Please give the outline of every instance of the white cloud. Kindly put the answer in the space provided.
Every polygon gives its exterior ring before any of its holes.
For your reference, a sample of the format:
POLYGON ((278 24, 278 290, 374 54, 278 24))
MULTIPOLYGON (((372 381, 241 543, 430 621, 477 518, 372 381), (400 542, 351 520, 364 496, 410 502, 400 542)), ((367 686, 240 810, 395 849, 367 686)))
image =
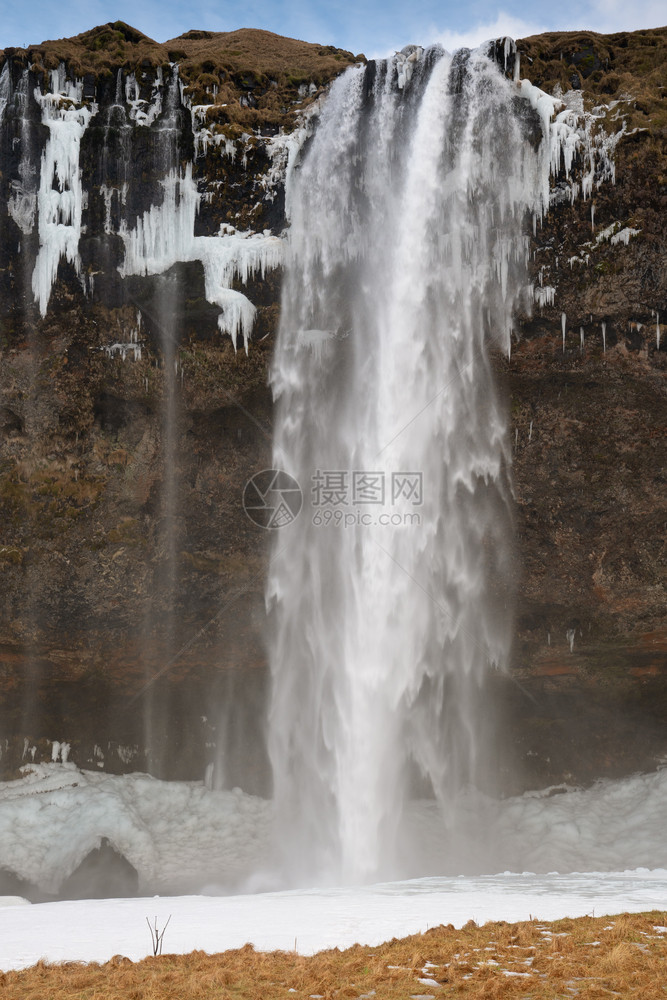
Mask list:
POLYGON ((592 0, 589 9, 591 13, 590 21, 593 30, 604 33, 662 27, 667 24, 667 9, 663 0, 633 0, 633 4, 628 4, 626 0, 592 0))
POLYGON ((505 36, 509 36, 515 39, 522 38, 549 30, 543 23, 527 21, 501 11, 493 22, 487 22, 476 25, 462 32, 432 28, 428 35, 428 42, 439 42, 446 50, 451 52, 463 47, 474 48, 485 41, 505 36))
POLYGON ((439 43, 446 51, 453 52, 461 48, 475 48, 485 41, 505 36, 509 36, 516 39, 550 30, 543 22, 529 22, 523 19, 500 11, 494 21, 485 21, 463 31, 454 31, 442 28, 432 23, 427 26, 416 23, 411 36, 400 41, 397 39, 391 49, 384 49, 367 52, 368 57, 379 59, 387 57, 408 42, 426 46, 439 43))

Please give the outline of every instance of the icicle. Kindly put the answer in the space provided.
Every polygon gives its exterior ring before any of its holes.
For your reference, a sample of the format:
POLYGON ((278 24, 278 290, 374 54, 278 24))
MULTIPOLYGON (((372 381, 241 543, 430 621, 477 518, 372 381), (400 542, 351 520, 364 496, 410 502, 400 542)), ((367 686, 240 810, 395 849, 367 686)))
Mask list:
POLYGON ((584 329, 582 325, 580 328, 580 348, 582 352, 584 348, 584 329))
POLYGON ((601 324, 603 344, 603 353, 606 352, 606 322, 602 322, 601 324))
POLYGON ((532 438, 533 425, 533 421, 531 419, 529 426, 529 432, 528 439, 529 443, 531 442, 532 438))
POLYGON ((622 242, 626 247, 629 243, 630 239, 634 236, 638 235, 641 231, 630 227, 625 227, 615 234, 611 235, 610 240, 611 245, 616 245, 622 242))
POLYGON ((566 313, 562 311, 561 318, 562 334, 563 350, 563 354, 565 351, 566 327, 566 313))
POLYGON ((591 230, 594 234, 595 230, 595 202, 591 200, 591 230))
POLYGON ((219 236, 194 236, 195 217, 199 209, 200 198, 192 174, 192 167, 189 163, 184 172, 173 171, 161 182, 164 192, 162 204, 153 207, 137 220, 136 227, 130 231, 124 225, 120 232, 125 244, 125 260, 119 269, 122 275, 163 273, 178 261, 200 260, 204 269, 206 299, 221 309, 218 321, 220 332, 230 334, 236 349, 239 333, 243 338, 246 353, 256 310, 245 294, 230 288, 237 276, 244 284, 256 273, 264 274, 282 263, 284 255, 284 241, 268 233, 238 232, 231 227, 223 227, 219 236))
POLYGON ((83 87, 82 81, 70 82, 66 80, 65 66, 61 63, 58 69, 50 73, 52 92, 43 95, 39 87, 34 90, 35 99, 42 107, 42 121, 50 133, 41 160, 38 200, 39 250, 32 279, 32 288, 42 316, 46 314, 48 303, 60 260, 64 257, 80 272, 81 263, 78 250, 83 204, 82 178, 79 157, 81 137, 98 108, 81 106, 83 87))
POLYGON ((566 633, 566 638, 568 642, 569 648, 570 653, 573 653, 574 647, 575 636, 576 632, 575 629, 569 629, 566 633))

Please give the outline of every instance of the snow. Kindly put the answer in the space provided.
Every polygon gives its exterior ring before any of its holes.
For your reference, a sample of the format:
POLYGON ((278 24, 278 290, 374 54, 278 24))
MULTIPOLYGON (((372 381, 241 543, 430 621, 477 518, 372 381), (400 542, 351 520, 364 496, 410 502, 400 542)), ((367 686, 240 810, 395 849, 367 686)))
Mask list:
MULTIPOLYGON (((272 852, 272 802, 241 792, 208 790, 202 782, 163 782, 144 774, 118 775, 82 770, 69 763, 27 764, 23 779, 0 783, 0 865, 48 891, 57 891, 60 884, 106 836, 138 871, 141 892, 197 892, 213 887, 229 889, 281 888, 272 852)), ((482 875, 528 869, 537 873, 617 870, 667 867, 667 768, 655 773, 596 784, 588 789, 554 788, 497 801, 472 791, 456 804, 458 838, 449 836, 437 807, 431 800, 411 803, 405 819, 411 840, 418 840, 420 856, 398 875, 408 876, 435 873, 482 875)))
POLYGON ((667 889, 667 870, 559 875, 506 874, 482 877, 428 878, 358 887, 301 890, 220 897, 194 896, 62 902, 20 906, 14 898, 0 900, 0 970, 25 968, 43 958, 52 961, 106 961, 118 953, 136 961, 152 953, 146 918, 162 929, 171 916, 164 940, 164 953, 186 953, 195 949, 213 953, 251 943, 260 951, 279 949, 308 954, 331 947, 345 948, 357 943, 373 946, 395 937, 426 931, 430 927, 451 923, 459 928, 472 918, 478 925, 490 920, 548 920, 592 914, 598 916, 626 911, 637 912, 663 908, 667 889))
POLYGON ((201 782, 164 783, 144 774, 120 776, 78 769, 73 763, 28 766, 23 780, 0 783, 0 839, 3 861, 22 878, 38 883, 47 891, 55 891, 91 850, 100 846, 101 839, 106 836, 139 872, 141 886, 178 892, 182 887, 183 872, 188 872, 189 887, 202 887, 218 874, 229 885, 248 875, 266 851, 270 813, 268 802, 239 792, 208 791, 201 782))

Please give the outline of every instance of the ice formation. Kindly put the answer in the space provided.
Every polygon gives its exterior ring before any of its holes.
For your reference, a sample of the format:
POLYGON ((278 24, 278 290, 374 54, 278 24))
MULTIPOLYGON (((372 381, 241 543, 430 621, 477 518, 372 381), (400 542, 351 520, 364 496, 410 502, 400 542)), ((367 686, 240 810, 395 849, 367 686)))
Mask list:
MULTIPOLYGON (((12 181, 12 191, 8 204, 8 212, 23 234, 31 233, 34 227, 37 208, 37 192, 33 168, 30 161, 29 133, 30 123, 28 116, 29 94, 29 84, 28 69, 22 73, 18 87, 12 96, 20 125, 19 138, 21 154, 18 170, 19 178, 12 181)), ((5 86, 7 93, 7 99, 0 98, 0 104, 9 100, 9 83, 8 64, 5 64, 2 75, 6 77, 5 86)), ((2 89, 2 83, 0 79, 0 92, 2 89)))
POLYGON ((130 119, 139 126, 148 127, 159 117, 163 109, 163 97, 165 84, 162 67, 157 67, 156 76, 153 86, 150 100, 146 101, 140 98, 140 87, 133 73, 128 74, 125 80, 125 98, 129 108, 130 119))
POLYGON ((46 314, 52 288, 62 256, 80 272, 79 243, 83 202, 83 190, 79 159, 81 138, 97 108, 83 103, 83 86, 81 82, 73 83, 67 80, 64 63, 50 73, 51 91, 44 94, 37 87, 34 95, 42 110, 42 120, 49 130, 49 136, 41 159, 39 189, 37 199, 39 251, 32 279, 32 288, 42 316, 46 314))
MULTIPOLYGON (((564 94, 558 89, 552 97, 526 80, 520 80, 521 93, 541 117, 544 134, 549 136, 548 142, 543 143, 544 156, 549 158, 551 179, 549 197, 552 204, 567 201, 572 203, 580 196, 588 200, 603 183, 615 183, 614 155, 617 143, 626 132, 625 122, 616 132, 607 132, 604 124, 611 106, 601 105, 590 110, 585 110, 583 96, 580 91, 569 91, 564 94)), ((611 239, 611 243, 627 242, 639 231, 628 228, 614 236, 621 223, 614 223, 596 236, 596 243, 611 239)), ((534 300, 539 308, 554 304, 555 288, 549 286, 545 289, 533 289, 534 300)), ((570 269, 576 263, 588 264, 591 255, 585 250, 592 244, 585 244, 582 254, 569 258, 570 269)), ((595 231, 595 204, 591 199, 591 230, 595 231)))
POLYGON ((238 885, 241 878, 247 878, 268 851, 268 831, 271 818, 270 803, 238 792, 208 792, 201 783, 161 782, 146 775, 115 776, 94 771, 81 771, 68 761, 69 743, 53 742, 52 765, 28 765, 23 780, 0 783, 0 840, 3 845, 3 863, 10 863, 13 872, 49 891, 56 891, 61 883, 104 838, 108 838, 139 872, 141 884, 150 889, 200 887, 217 876, 226 886, 238 885))
POLYGON ((555 287, 548 285, 546 286, 538 286, 533 289, 533 299, 540 309, 547 305, 553 305, 555 300, 555 287))
POLYGON ((267 270, 278 266, 283 258, 283 241, 267 232, 263 233, 239 232, 225 225, 217 237, 194 236, 194 226, 200 198, 192 176, 192 168, 189 163, 183 172, 174 169, 161 183, 165 193, 162 202, 146 211, 131 231, 124 225, 120 231, 125 244, 125 258, 120 270, 123 275, 163 273, 179 261, 200 261, 204 269, 206 298, 221 309, 217 324, 222 332, 229 333, 235 346, 240 333, 247 348, 256 309, 245 295, 231 288, 234 278, 239 277, 244 284, 259 271, 263 277, 267 270))
POLYGON ((628 245, 631 238, 639 234, 640 230, 629 227, 625 227, 618 232, 613 234, 610 239, 610 243, 614 245, 621 243, 626 246, 628 245))
POLYGON ((0 72, 0 125, 4 117, 5 110, 9 101, 11 90, 11 85, 9 69, 9 63, 7 60, 0 72))
MULTIPOLYGON (((94 275, 82 275, 79 244, 88 194, 82 183, 80 153, 83 134, 99 110, 96 104, 83 98, 83 81, 68 78, 64 63, 50 73, 44 94, 39 87, 29 94, 27 69, 14 90, 7 63, 0 75, 0 121, 10 103, 20 123, 22 156, 8 205, 9 214, 24 233, 30 233, 37 222, 40 245, 32 277, 32 289, 42 315, 46 313, 61 259, 73 265, 87 296, 94 293, 94 275), (30 156, 28 107, 31 100, 37 101, 48 135, 36 175, 30 156)), ((220 309, 218 328, 231 336, 235 346, 240 336, 247 347, 256 309, 245 294, 230 288, 235 278, 245 281, 283 262, 283 243, 268 232, 242 232, 224 226, 216 237, 194 237, 194 225, 201 198, 193 178, 192 163, 183 168, 170 166, 160 182, 165 193, 161 204, 153 206, 131 225, 124 221, 129 183, 99 185, 104 207, 104 233, 120 232, 127 252, 120 269, 122 274, 160 274, 179 261, 201 261, 204 269, 206 297, 220 309), (119 230, 113 221, 121 218, 119 230)), ((114 122, 147 128, 163 122, 165 160, 174 137, 174 114, 183 97, 176 66, 167 80, 159 67, 149 101, 142 99, 136 77, 117 72, 114 122)), ((196 155, 203 155, 212 143, 219 155, 236 156, 237 144, 205 127, 204 109, 192 108, 196 155)), ((295 137, 271 139, 278 163, 266 180, 266 195, 271 196, 271 184, 283 178, 289 156, 295 152, 295 137)), ((123 348, 124 340, 110 346, 110 354, 139 356, 139 349, 123 348)))
MULTIPOLYGON (((161 182, 165 192, 164 202, 149 209, 139 221, 123 222, 120 230, 128 254, 121 268, 123 274, 158 274, 180 261, 200 260, 204 268, 207 299, 220 309, 219 329, 247 347, 255 310, 248 297, 230 287, 234 278, 277 266, 284 258, 277 239, 266 233, 240 233, 227 227, 214 237, 194 237, 194 221, 202 195, 196 190, 191 163, 179 169, 172 164, 161 182)), ((99 109, 84 99, 82 81, 68 79, 63 63, 49 75, 49 92, 33 92, 49 132, 36 185, 26 143, 8 206, 10 214, 24 234, 31 232, 37 220, 39 232, 39 251, 32 279, 33 293, 44 316, 61 259, 65 259, 80 273, 79 241, 87 195, 83 188, 79 157, 82 135, 99 109)), ((614 178, 613 151, 621 132, 608 136, 600 126, 609 108, 584 109, 580 93, 550 96, 518 76, 518 54, 511 39, 501 40, 506 68, 513 57, 515 87, 538 114, 548 139, 541 144, 539 156, 551 169, 539 168, 542 187, 533 212, 535 226, 552 199, 587 197, 605 180, 614 178), (575 179, 573 167, 575 155, 586 164, 582 177, 575 179), (558 184, 550 185, 549 173, 560 173, 558 184)), ((115 107, 126 125, 148 128, 164 122, 166 132, 176 106, 188 107, 176 65, 165 71, 158 67, 150 98, 144 100, 135 74, 117 71, 115 107)), ((272 198, 278 184, 285 183, 288 204, 293 171, 322 103, 317 101, 304 112, 299 129, 262 141, 273 163, 263 179, 264 198, 272 198)), ((244 159, 249 135, 234 141, 208 122, 208 105, 190 107, 196 159, 214 150, 217 155, 244 159)), ((421 46, 408 46, 394 57, 397 88, 408 91, 413 74, 422 72, 426 57, 421 46)), ((129 185, 100 186, 105 210, 104 232, 114 233, 114 218, 124 218, 129 185)), ((0 114, 10 101, 28 106, 27 73, 13 94, 7 65, 0 76, 0 114)), ((553 304, 555 289, 551 284, 532 293, 538 308, 553 304)), ((79 275, 85 294, 94 294, 94 276, 79 275)), ((611 240, 626 243, 637 231, 627 227, 611 240)), ((29 126, 28 115, 18 115, 26 130, 29 126)))

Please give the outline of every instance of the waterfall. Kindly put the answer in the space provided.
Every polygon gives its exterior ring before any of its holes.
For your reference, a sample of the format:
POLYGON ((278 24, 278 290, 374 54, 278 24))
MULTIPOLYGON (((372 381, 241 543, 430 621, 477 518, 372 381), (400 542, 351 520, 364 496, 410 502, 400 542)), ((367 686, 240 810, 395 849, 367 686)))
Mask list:
POLYGON ((508 658, 512 604, 512 525, 507 411, 494 380, 491 351, 509 352, 513 312, 527 295, 528 216, 540 217, 548 203, 551 152, 542 134, 549 120, 534 110, 535 97, 506 79, 486 52, 463 50, 452 56, 435 47, 411 59, 413 74, 406 74, 405 55, 349 70, 334 83, 287 191, 291 230, 279 335, 271 379, 277 407, 273 465, 295 477, 304 494, 304 507, 296 521, 276 532, 267 587, 272 681, 269 733, 278 832, 288 880, 360 881, 419 872, 419 859, 404 817, 412 797, 434 797, 442 810, 443 831, 455 835, 458 794, 490 773, 492 714, 484 686, 491 671, 504 669, 508 658))

